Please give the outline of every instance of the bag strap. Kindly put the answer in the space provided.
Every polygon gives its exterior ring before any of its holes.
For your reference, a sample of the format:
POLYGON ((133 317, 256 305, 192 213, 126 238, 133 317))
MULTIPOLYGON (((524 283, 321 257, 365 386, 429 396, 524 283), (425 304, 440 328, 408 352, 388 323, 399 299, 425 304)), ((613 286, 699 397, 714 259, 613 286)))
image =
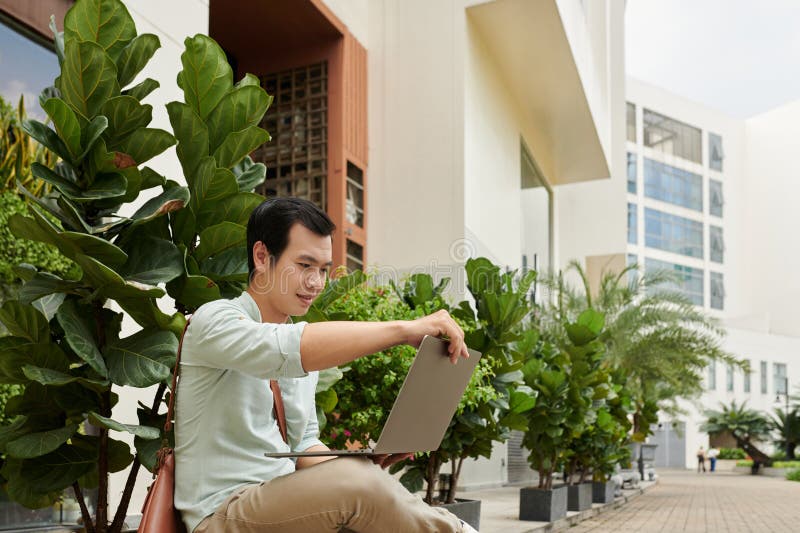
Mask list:
POLYGON ((285 416, 285 412, 279 385, 277 380, 270 380, 270 387, 272 391, 274 400, 274 407, 273 411, 278 423, 280 432, 284 442, 288 444, 286 419, 285 416))
POLYGON ((185 335, 191 320, 191 316, 187 320, 180 338, 173 375, 171 390, 168 406, 167 416, 164 429, 167 434, 171 430, 173 423, 174 409, 177 387, 177 381, 180 369, 180 361, 183 343, 185 335))

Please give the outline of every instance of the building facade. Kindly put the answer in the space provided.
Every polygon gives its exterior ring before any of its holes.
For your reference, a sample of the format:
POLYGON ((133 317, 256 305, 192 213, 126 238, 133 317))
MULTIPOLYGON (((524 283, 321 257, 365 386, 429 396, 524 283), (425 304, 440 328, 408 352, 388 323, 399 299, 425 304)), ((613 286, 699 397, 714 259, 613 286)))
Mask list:
POLYGON ((765 413, 785 408, 788 395, 800 380, 800 331, 789 303, 798 283, 789 270, 799 262, 794 249, 778 252, 794 240, 790 229, 796 217, 786 200, 798 186, 791 177, 798 167, 788 154, 787 130, 798 117, 800 106, 795 103, 746 120, 739 120, 631 78, 626 83, 626 129, 627 263, 637 263, 642 270, 665 269, 678 275, 677 290, 726 326, 725 349, 749 363, 750 373, 712 363, 707 369, 705 393, 696 402, 682 402, 687 415, 675 420, 665 418, 656 426, 652 441, 658 443, 657 466, 690 467, 696 464, 695 451, 701 446, 732 446, 698 431, 706 409, 717 409, 734 401, 765 413))

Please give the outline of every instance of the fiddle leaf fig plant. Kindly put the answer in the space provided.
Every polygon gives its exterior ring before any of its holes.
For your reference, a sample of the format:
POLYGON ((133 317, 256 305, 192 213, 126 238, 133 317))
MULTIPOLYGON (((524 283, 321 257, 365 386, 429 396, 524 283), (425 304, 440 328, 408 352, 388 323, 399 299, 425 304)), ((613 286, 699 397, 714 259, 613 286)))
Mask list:
POLYGON ((58 276, 23 264, 14 268, 23 283, 17 299, 6 301, 0 309, 0 321, 10 333, 0 339, 0 382, 21 386, 21 392, 6 399, 5 412, 11 423, 0 427, 0 452, 5 460, 1 470, 10 498, 33 509, 54 503, 66 488, 71 488, 81 508, 84 527, 88 533, 120 532, 141 464, 153 470, 160 445, 173 439, 163 431, 165 415, 160 412, 187 313, 208 301, 239 291, 248 280, 244 225, 252 208, 264 199, 250 191, 264 180, 265 166, 255 163, 246 155, 270 136, 257 126, 271 100, 250 74, 235 85, 223 51, 208 37, 200 35, 187 39, 178 80, 186 100, 167 105, 174 133, 151 127, 152 107, 141 101, 160 85, 152 78, 134 83, 160 45, 157 35, 138 34, 132 18, 121 0, 78 0, 65 16, 63 33, 56 31, 55 42, 61 73, 39 98, 50 122, 24 121, 24 131, 59 157, 57 161, 30 164, 35 184, 48 183, 50 192, 37 198, 18 180, 19 191, 31 199, 30 216, 15 213, 7 223, 15 236, 51 245, 80 268, 74 276, 58 276), (115 419, 112 412, 121 386, 158 388, 151 405, 140 404, 138 425, 115 419), (146 164, 175 143, 188 188, 163 176, 146 164), (116 515, 108 515, 108 475, 131 467, 116 515), (175 299, 176 313, 162 312, 158 300, 168 293, 175 299), (94 517, 90 513, 82 491, 98 488, 94 517), (121 330, 124 313, 137 322, 133 332, 121 330), (149 201, 137 202, 142 192, 152 189, 149 201), (134 447, 118 437, 123 432, 133 437, 134 447))

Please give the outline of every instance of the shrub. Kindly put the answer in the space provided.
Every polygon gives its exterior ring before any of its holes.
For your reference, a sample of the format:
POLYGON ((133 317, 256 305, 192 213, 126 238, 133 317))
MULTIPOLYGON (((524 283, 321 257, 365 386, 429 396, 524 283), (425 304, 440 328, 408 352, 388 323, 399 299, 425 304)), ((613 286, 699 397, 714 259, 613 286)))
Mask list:
POLYGON ((772 466, 775 468, 800 468, 800 461, 775 461, 772 466))
POLYGON ((726 460, 741 460, 746 459, 746 454, 743 449, 739 448, 726 448, 722 447, 724 448, 720 448, 720 452, 717 459, 726 460))
POLYGON ((786 479, 790 481, 795 481, 800 482, 800 468, 796 469, 789 470, 786 474, 786 479))

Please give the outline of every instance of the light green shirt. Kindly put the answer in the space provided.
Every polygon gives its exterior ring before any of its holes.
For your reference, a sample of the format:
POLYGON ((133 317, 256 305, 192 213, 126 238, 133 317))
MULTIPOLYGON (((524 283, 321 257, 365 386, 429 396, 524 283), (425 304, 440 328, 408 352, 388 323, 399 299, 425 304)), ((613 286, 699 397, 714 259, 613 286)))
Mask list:
POLYGON ((258 306, 249 294, 245 292, 236 299, 215 301, 202 306, 194 313, 184 338, 176 404, 175 451, 176 463, 175 504, 190 531, 221 505, 228 496, 244 485, 265 481, 294 472, 294 460, 266 458, 264 452, 301 451, 319 443, 314 391, 319 377, 317 372, 305 373, 300 358, 300 339, 306 323, 288 324, 262 323, 258 306), (269 379, 279 379, 285 409, 289 446, 283 441, 273 411, 273 396, 269 386, 269 379))

